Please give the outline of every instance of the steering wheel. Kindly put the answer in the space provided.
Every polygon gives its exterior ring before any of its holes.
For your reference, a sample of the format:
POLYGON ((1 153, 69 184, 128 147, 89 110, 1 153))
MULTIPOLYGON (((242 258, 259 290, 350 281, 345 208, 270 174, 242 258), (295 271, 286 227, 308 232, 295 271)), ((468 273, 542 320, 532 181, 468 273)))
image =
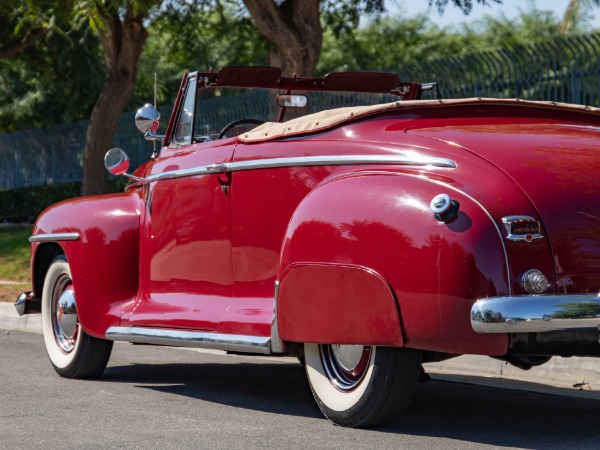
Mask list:
POLYGON ((246 123, 254 124, 257 125, 261 125, 266 122, 257 119, 253 119, 249 118, 251 119, 239 119, 231 122, 224 127, 221 131, 218 136, 218 139, 222 139, 228 131, 235 127, 236 126, 246 123))

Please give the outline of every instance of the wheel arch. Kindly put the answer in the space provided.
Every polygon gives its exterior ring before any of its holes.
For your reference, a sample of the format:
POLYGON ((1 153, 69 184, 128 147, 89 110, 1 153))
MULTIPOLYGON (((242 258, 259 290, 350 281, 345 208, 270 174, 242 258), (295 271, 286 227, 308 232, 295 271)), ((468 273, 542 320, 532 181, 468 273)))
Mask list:
POLYGON ((38 298, 41 298, 45 277, 51 263, 55 256, 56 256, 60 253, 65 253, 63 248, 56 242, 46 242, 38 244, 33 256, 32 271, 32 279, 34 292, 38 298))
MULTIPOLYGON (((481 336, 474 333, 469 322, 470 307, 477 297, 508 290, 508 280, 506 254, 498 228, 489 214, 480 204, 451 185, 409 173, 387 172, 361 172, 330 180, 311 192, 299 205, 288 226, 282 247, 278 277, 280 283, 276 306, 278 331, 283 340, 324 343, 403 346, 447 353, 503 354, 507 347, 507 336, 481 336), (325 333, 313 323, 325 324, 318 318, 321 312, 331 318, 336 308, 343 308, 345 284, 352 274, 359 274, 359 280, 352 281, 366 294, 365 286, 375 287, 376 295, 363 298, 359 313, 372 310, 388 315, 380 321, 389 324, 393 318, 396 330, 374 326, 373 318, 366 314, 353 319, 364 333, 355 339, 346 337, 341 343, 335 330, 325 333), (458 219, 451 223, 439 222, 428 207, 435 195, 446 192, 461 203, 458 219), (300 334, 297 330, 306 326, 311 332, 300 334), (336 304, 324 307, 325 300, 336 304)), ((331 319, 332 328, 344 328, 331 319)), ((352 298, 353 304, 359 303, 359 298, 352 298)))

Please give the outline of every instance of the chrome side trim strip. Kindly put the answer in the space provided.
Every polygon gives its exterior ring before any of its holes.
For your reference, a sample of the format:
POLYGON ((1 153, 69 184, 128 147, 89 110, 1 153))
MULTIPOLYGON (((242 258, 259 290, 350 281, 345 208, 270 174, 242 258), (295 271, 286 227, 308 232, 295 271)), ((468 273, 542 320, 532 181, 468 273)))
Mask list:
POLYGON ((160 173, 148 176, 144 179, 149 182, 171 179, 175 179, 180 178, 212 174, 221 172, 220 170, 216 170, 214 166, 203 166, 195 168, 170 171, 160 173), (213 167, 210 169, 208 168, 213 167))
POLYGON ((178 347, 194 347, 238 352, 267 354, 271 353, 269 337, 262 337, 239 335, 233 335, 205 332, 189 331, 169 329, 162 329, 138 327, 110 327, 106 333, 106 339, 116 341, 124 341, 128 342, 171 346, 178 347))
POLYGON ((80 233, 71 232, 69 233, 57 233, 45 234, 33 235, 28 238, 31 243, 36 242, 44 242, 67 241, 75 241, 80 239, 80 233))
POLYGON ((593 294, 582 294, 578 295, 543 295, 492 297, 478 300, 471 308, 471 324, 474 331, 478 333, 516 333, 543 332, 574 329, 593 328, 600 326, 600 296, 593 294))
POLYGON ((168 179, 172 179, 217 173, 237 172, 251 170, 275 168, 319 166, 342 165, 368 165, 377 164, 411 166, 431 166, 447 168, 457 168, 456 163, 449 159, 425 156, 420 155, 411 150, 410 154, 389 156, 385 155, 360 155, 318 156, 279 158, 265 159, 208 165, 199 167, 165 172, 148 176, 146 180, 150 182, 168 179))
POLYGON ((423 156, 411 151, 411 155, 405 155, 399 154, 394 156, 380 155, 352 155, 297 157, 268 159, 262 160, 242 161, 229 164, 229 170, 233 172, 269 168, 292 167, 318 166, 323 165, 357 165, 380 164, 390 165, 431 166, 450 168, 457 168, 456 163, 449 159, 433 157, 423 156))

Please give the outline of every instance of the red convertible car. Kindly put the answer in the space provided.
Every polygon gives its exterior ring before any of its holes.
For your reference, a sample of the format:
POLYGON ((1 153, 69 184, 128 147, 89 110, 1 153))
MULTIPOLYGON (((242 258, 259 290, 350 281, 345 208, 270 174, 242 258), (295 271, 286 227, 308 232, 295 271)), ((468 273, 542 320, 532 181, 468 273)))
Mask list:
POLYGON ((113 341, 210 348, 253 354, 294 355, 302 360, 316 402, 326 417, 341 426, 364 427, 387 424, 407 407, 425 362, 439 361, 463 354, 490 355, 525 369, 544 363, 554 356, 598 356, 600 315, 600 110, 591 107, 510 99, 423 100, 437 85, 400 81, 396 75, 377 73, 332 73, 320 78, 285 77, 274 67, 224 67, 221 71, 185 74, 165 136, 157 135, 158 114, 150 104, 138 110, 137 128, 163 144, 150 160, 129 175, 127 154, 118 148, 108 151, 105 162, 110 173, 130 177, 123 193, 71 199, 50 207, 39 216, 31 237, 33 291, 22 294, 15 305, 21 314, 41 311, 45 344, 52 364, 61 377, 98 378, 106 367, 113 341))

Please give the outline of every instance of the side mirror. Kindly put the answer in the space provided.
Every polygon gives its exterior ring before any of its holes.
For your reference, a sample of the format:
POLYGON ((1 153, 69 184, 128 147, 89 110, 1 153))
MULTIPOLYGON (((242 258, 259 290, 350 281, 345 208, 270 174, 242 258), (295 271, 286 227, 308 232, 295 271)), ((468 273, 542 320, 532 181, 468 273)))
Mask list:
POLYGON ((113 175, 118 176, 126 174, 130 164, 130 160, 126 152, 119 148, 112 148, 105 153, 104 162, 105 166, 109 173, 113 175))
POLYGON ((119 148, 113 148, 108 150, 104 158, 104 163, 107 171, 113 175, 118 176, 123 175, 136 181, 142 184, 146 184, 150 182, 145 179, 134 176, 127 173, 130 165, 130 160, 126 152, 119 148))
POLYGON ((149 132, 155 133, 159 126, 160 114, 151 104, 147 103, 143 107, 139 108, 135 115, 135 122, 136 126, 140 132, 144 133, 149 132))

